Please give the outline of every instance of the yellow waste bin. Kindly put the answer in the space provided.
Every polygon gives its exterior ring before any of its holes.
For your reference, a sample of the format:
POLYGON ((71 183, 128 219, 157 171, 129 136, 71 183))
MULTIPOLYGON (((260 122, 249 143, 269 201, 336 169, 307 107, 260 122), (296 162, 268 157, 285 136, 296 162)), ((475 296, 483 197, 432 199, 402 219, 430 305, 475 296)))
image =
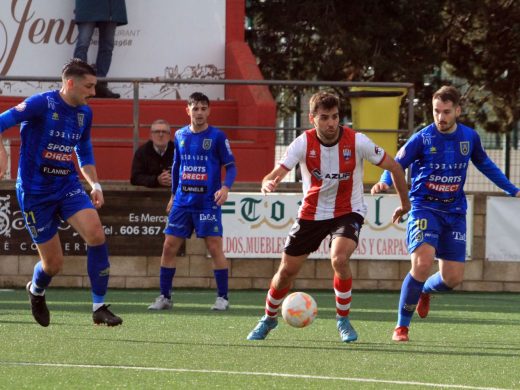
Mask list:
MULTIPOLYGON (((397 151, 397 147, 399 122, 399 108, 403 97, 407 92, 407 88, 379 87, 351 87, 349 92, 351 103, 353 128, 360 131, 371 130, 365 133, 371 140, 386 151, 390 155, 394 157, 397 151)), ((382 170, 367 161, 364 166, 364 183, 371 184, 378 182, 381 174, 382 170)))

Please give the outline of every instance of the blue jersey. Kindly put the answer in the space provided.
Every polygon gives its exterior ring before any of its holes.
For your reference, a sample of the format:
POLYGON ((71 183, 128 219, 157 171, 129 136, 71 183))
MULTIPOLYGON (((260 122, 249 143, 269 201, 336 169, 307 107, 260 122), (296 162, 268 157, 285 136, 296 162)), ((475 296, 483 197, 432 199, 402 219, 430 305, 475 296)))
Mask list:
POLYGON ((175 149, 172 170, 172 192, 175 196, 173 206, 195 210, 209 209, 216 206, 213 194, 222 188, 221 177, 221 166, 233 165, 235 160, 228 141, 224 133, 215 127, 209 126, 206 130, 196 133, 191 131, 188 125, 175 132, 175 149))
POLYGON ((90 134, 92 118, 91 108, 86 105, 75 107, 69 105, 61 98, 59 91, 55 90, 31 96, 21 103, 0 115, 0 133, 9 128, 21 122, 21 145, 17 181, 17 187, 21 188, 25 193, 32 194, 56 193, 73 181, 77 181, 78 177, 73 160, 73 151, 77 154, 80 166, 94 163, 90 134))
MULTIPOLYGON (((499 187, 512 196, 519 191, 490 159, 482 147, 478 133, 473 129, 458 123, 455 131, 450 134, 444 134, 438 131, 435 124, 431 124, 413 135, 397 154, 396 161, 405 169, 411 165, 411 188, 409 194, 413 209, 427 208, 450 213, 465 214, 467 206, 465 194, 463 189, 466 179, 468 167, 470 161, 485 175, 499 187)), ((381 181, 391 185, 392 183, 389 171, 384 171, 381 181)))

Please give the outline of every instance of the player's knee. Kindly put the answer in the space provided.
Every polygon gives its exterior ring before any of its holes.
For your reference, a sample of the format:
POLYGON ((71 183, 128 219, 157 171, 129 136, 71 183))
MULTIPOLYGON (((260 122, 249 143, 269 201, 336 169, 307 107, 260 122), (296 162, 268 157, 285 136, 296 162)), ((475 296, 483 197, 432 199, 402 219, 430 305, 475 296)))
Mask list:
POLYGON ((345 269, 348 265, 348 263, 349 259, 345 256, 332 256, 331 258, 331 262, 332 268, 336 271, 340 271, 345 269))
POLYGON ((454 288, 461 284, 463 280, 463 275, 455 274, 452 274, 448 275, 441 275, 444 282, 447 286, 453 289, 454 288))
POLYGON ((44 269, 46 273, 50 276, 54 276, 59 273, 62 269, 63 265, 63 256, 58 255, 54 255, 56 256, 47 257, 44 262, 44 269))

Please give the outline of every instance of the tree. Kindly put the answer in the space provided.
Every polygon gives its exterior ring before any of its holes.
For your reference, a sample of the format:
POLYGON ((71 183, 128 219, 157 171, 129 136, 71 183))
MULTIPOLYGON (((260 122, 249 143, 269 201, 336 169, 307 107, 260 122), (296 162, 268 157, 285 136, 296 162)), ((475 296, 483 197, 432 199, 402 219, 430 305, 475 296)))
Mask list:
MULTIPOLYGON (((520 118, 520 67, 518 63, 520 56, 520 2, 513 0, 432 0, 428 1, 388 0, 366 0, 362 1, 328 0, 311 2, 303 0, 249 0, 247 12, 252 24, 247 36, 264 76, 270 79, 340 81, 404 81, 414 83, 418 100, 417 113, 419 122, 431 121, 431 93, 442 84, 452 83, 462 86, 466 96, 468 118, 490 131, 510 131, 520 118), (441 79, 440 68, 449 70, 445 79, 441 79)), ((274 96, 282 96, 281 107, 283 113, 296 110, 293 97, 300 90, 273 88, 274 96)))
POLYGON ((445 58, 452 74, 461 78, 467 89, 466 95, 468 118, 491 132, 507 132, 514 128, 520 117, 520 2, 512 0, 453 0, 448 1, 443 12, 447 32, 445 58))
MULTIPOLYGON (((423 86, 423 75, 431 73, 439 62, 441 45, 438 40, 442 35, 442 1, 434 0, 426 2, 397 0, 366 0, 359 2, 340 0, 315 1, 295 0, 251 0, 247 11, 251 21, 251 30, 247 33, 249 43, 258 59, 259 65, 265 77, 271 79, 337 81, 400 81, 413 82, 419 94, 423 86)), ((290 103, 295 90, 284 89, 282 108, 289 112, 294 108, 290 103)), ((280 96, 280 88, 272 88, 275 96, 280 96)), ((341 95, 347 91, 337 90, 341 95)))

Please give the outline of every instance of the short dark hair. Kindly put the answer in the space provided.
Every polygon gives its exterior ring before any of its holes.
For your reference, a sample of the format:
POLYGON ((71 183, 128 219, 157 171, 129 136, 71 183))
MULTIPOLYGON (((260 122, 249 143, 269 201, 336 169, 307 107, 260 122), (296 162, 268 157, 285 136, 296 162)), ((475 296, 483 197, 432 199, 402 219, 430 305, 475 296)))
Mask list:
POLYGON ((461 97, 460 93, 455 87, 451 86, 442 86, 441 88, 436 91, 433 95, 432 100, 439 99, 443 102, 451 101, 455 107, 456 106, 459 105, 461 97))
POLYGON ((96 73, 93 67, 84 61, 78 58, 73 58, 63 65, 62 72, 62 78, 65 79, 72 77, 82 77, 86 75, 91 75, 96 76, 96 73))
POLYGON ((204 94, 200 92, 195 92, 191 94, 188 99, 188 106, 195 105, 200 102, 202 103, 206 103, 209 107, 210 103, 209 98, 204 94))
POLYGON ((320 91, 316 93, 311 96, 309 103, 309 110, 311 114, 315 115, 318 109, 321 108, 329 110, 333 108, 338 107, 339 109, 339 98, 335 95, 329 92, 320 91))

